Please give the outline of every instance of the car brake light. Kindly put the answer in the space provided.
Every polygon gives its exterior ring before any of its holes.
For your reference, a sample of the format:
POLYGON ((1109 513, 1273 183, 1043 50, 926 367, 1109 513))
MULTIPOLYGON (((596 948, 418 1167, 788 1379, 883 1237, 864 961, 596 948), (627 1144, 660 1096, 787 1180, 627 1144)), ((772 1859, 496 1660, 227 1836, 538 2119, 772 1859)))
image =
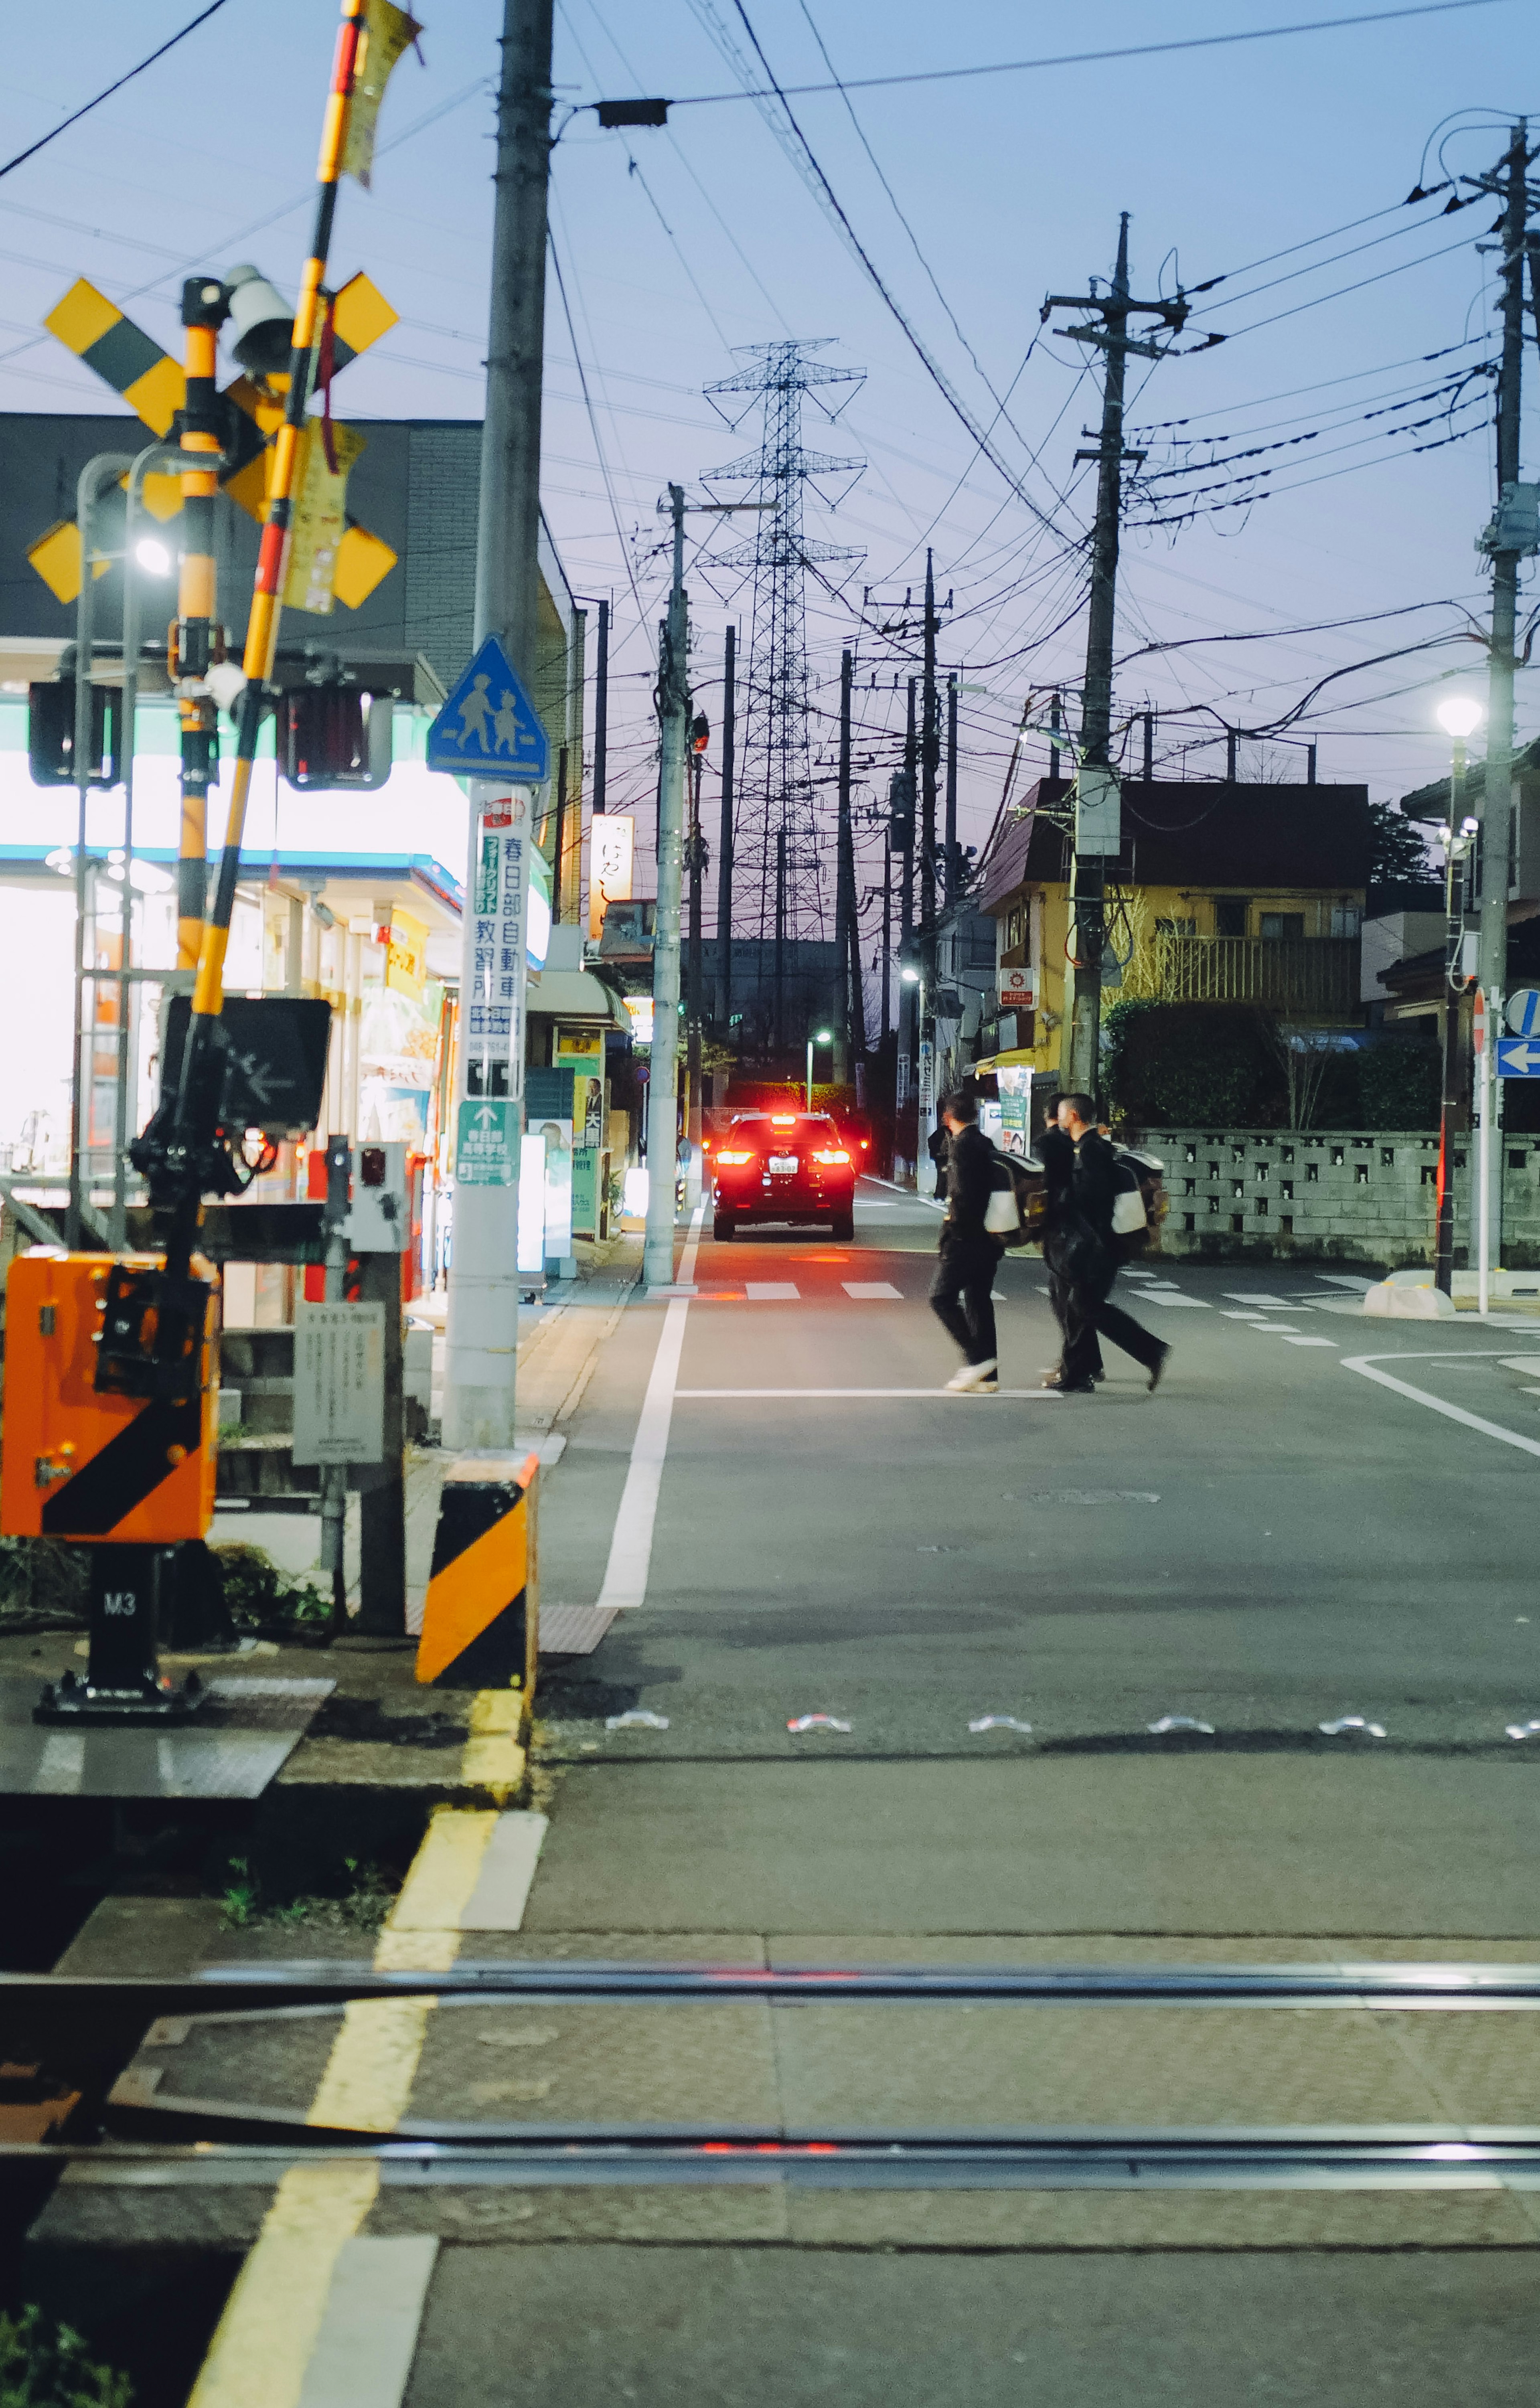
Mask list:
POLYGON ((828 1165, 849 1164, 851 1157, 848 1152, 843 1150, 829 1150, 814 1152, 813 1158, 815 1162, 828 1165))
POLYGON ((796 1115, 785 1115, 784 1116, 771 1116, 771 1125, 778 1128, 785 1128, 796 1127, 796 1115))
POLYGON ((719 1165, 741 1165, 754 1160, 753 1153, 741 1151, 721 1150, 716 1156, 719 1165))

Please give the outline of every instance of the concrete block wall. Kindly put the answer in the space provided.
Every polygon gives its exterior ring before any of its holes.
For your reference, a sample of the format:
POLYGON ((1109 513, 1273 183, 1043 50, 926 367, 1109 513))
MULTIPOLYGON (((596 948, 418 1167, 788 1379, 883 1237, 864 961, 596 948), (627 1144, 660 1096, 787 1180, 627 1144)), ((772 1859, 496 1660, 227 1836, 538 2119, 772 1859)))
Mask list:
MULTIPOLYGON (((1150 1127, 1140 1143, 1163 1160, 1170 1210, 1162 1230, 1161 1250, 1169 1255, 1274 1259, 1296 1255, 1396 1268, 1432 1260, 1438 1139, 1430 1131, 1202 1131, 1150 1127)), ((1504 1260, 1511 1268, 1540 1266, 1540 1139, 1499 1134, 1495 1142, 1504 1180, 1504 1260)), ((1464 1263, 1476 1152, 1474 1132, 1455 1149, 1456 1260, 1464 1263)))

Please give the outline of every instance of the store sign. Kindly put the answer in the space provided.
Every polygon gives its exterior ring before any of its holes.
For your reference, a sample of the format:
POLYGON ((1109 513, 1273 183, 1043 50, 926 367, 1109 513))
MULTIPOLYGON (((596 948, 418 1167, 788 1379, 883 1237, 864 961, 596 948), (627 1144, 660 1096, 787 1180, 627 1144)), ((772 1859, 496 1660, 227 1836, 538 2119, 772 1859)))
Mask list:
POLYGON ((632 897, 634 852, 634 816, 627 813, 595 813, 591 824, 589 938, 598 938, 608 904, 632 897))
POLYGON ((469 1186, 506 1186, 513 1184, 516 1177, 514 1148, 519 1137, 517 1107, 507 1098, 468 1098, 458 1105, 457 1116, 454 1175, 457 1183, 469 1186))
POLYGON ((295 1361, 293 1461, 307 1466, 379 1463, 384 1455, 384 1304, 301 1301, 296 1306, 295 1361))
POLYGON ((634 1044, 651 1048, 654 1037, 654 998, 650 996, 627 996, 623 998, 626 1011, 631 1023, 631 1034, 634 1044))
POLYGON ((555 1067, 568 1067, 597 1075, 602 1073, 604 1055, 604 1030, 600 1027, 557 1027, 555 1034, 554 1063, 555 1067))
MULTIPOLYGON (((521 796, 497 800, 483 809, 475 882, 473 945, 465 1041, 468 1056, 484 1064, 507 1064, 509 1095, 521 1097, 524 1085, 525 952, 528 913, 529 839, 526 801, 521 796)), ((483 1076, 483 1089, 493 1082, 483 1076)))
POLYGON ((999 1009, 1032 1010, 1035 1007, 1035 971, 1029 967, 1000 968, 998 974, 999 1009))
POLYGON ((428 933, 426 925, 398 906, 392 907, 387 936, 385 986, 416 1000, 421 1000, 426 975, 426 951, 428 933))

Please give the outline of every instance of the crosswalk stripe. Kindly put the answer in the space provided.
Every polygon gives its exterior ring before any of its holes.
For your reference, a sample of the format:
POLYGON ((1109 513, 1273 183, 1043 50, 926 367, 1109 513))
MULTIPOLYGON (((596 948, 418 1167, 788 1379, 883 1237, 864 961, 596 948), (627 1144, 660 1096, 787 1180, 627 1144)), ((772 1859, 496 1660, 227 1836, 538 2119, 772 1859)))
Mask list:
POLYGON ((855 1300, 901 1300, 901 1292, 890 1283, 883 1282, 865 1283, 845 1281, 842 1284, 845 1293, 855 1300))
POLYGON ((799 1300, 799 1288, 793 1283, 765 1283, 746 1282, 745 1294, 748 1300, 799 1300))

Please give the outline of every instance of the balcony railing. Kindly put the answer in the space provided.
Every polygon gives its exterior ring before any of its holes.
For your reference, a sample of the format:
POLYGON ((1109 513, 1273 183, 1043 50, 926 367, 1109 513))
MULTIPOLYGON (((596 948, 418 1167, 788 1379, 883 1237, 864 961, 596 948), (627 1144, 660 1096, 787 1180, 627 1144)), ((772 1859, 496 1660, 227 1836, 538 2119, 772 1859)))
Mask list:
POLYGON ((1358 939, 1272 939, 1173 935, 1158 933, 1153 945, 1154 991, 1161 1000, 1254 1004, 1292 1016, 1332 1019, 1355 1019, 1360 1008, 1360 947, 1358 939))

